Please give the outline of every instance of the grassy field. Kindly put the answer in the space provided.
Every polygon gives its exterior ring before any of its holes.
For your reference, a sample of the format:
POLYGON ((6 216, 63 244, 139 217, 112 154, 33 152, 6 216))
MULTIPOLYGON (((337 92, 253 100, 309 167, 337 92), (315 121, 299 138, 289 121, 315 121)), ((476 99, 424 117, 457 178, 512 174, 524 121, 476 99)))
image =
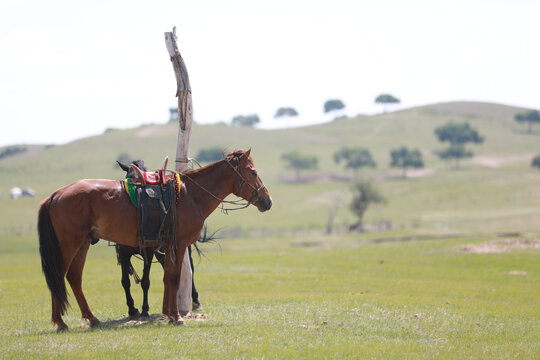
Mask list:
MULTIPOLYGON (((91 249, 85 270, 84 287, 93 311, 104 323, 104 327, 95 330, 80 326, 80 314, 75 303, 66 316, 71 331, 58 335, 49 323, 50 309, 48 292, 41 273, 34 238, 2 241, 0 257, 1 288, 0 297, 2 305, 0 321, 2 358, 156 358, 197 358, 212 359, 235 358, 418 358, 533 359, 540 355, 540 312, 538 307, 540 274, 540 252, 521 249, 507 252, 478 254, 461 250, 464 246, 496 240, 488 237, 470 237, 412 241, 378 242, 366 235, 338 237, 295 237, 224 240, 220 245, 205 245, 207 257, 197 264, 196 278, 207 321, 188 320, 186 327, 162 325, 155 320, 138 325, 127 322, 119 268, 115 263, 114 249, 103 244, 91 249)), ((150 298, 151 313, 159 313, 163 286, 161 280, 162 271, 157 265, 153 271, 150 298)), ((141 293, 138 288, 133 292, 140 307, 141 293)))
MULTIPOLYGON (((62 146, 32 147, 29 152, 0 160, 0 302, 0 358, 216 358, 424 358, 527 359, 540 358, 540 171, 530 168, 530 159, 540 152, 540 131, 527 135, 524 126, 513 121, 513 115, 522 109, 483 103, 447 103, 376 116, 360 116, 311 127, 267 131, 215 125, 195 126, 192 141, 192 154, 205 147, 253 148, 253 157, 275 203, 271 211, 262 215, 254 208, 226 214, 216 211, 208 221, 211 230, 221 230, 219 243, 202 245, 207 257, 196 264, 196 279, 207 318, 203 321, 190 320, 184 328, 160 324, 156 319, 161 307, 163 287, 161 267, 154 267, 150 292, 151 322, 129 322, 114 249, 102 241, 90 250, 84 275, 84 287, 90 306, 103 325, 99 330, 80 326, 80 312, 72 295, 66 321, 72 330, 58 335, 50 324, 50 297, 41 271, 35 227, 38 203, 56 188, 81 178, 122 178, 122 172, 112 166, 120 152, 145 159, 149 167, 159 167, 165 154, 175 157, 176 125, 149 125, 79 140, 62 146), (365 219, 370 231, 364 234, 348 234, 342 230, 355 220, 348 209, 352 174, 333 162, 333 154, 342 146, 367 146, 378 162, 377 168, 362 172, 360 176, 372 179, 389 202, 369 208, 365 219), (482 145, 470 146, 476 157, 463 162, 459 169, 449 168, 434 153, 446 146, 437 142, 432 130, 450 120, 469 123, 487 138, 482 145), (421 148, 426 166, 403 181, 400 170, 389 168, 389 151, 401 145, 421 148), (305 173, 299 183, 281 161, 281 154, 294 150, 319 157, 319 169, 305 173), (7 195, 12 186, 31 187, 39 194, 34 198, 9 199, 7 195), (330 207, 338 208, 334 235, 324 235, 330 207), (375 231, 376 222, 391 221, 391 231, 375 231)), ((140 307, 140 289, 133 296, 140 307)))

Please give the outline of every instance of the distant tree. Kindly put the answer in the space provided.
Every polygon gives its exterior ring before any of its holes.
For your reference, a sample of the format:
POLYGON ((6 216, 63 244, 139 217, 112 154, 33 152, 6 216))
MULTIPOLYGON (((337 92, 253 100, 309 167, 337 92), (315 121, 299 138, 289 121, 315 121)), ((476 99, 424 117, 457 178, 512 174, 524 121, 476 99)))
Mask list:
POLYGON ((353 169, 354 177, 357 178, 358 170, 363 167, 376 167, 376 163, 368 149, 364 148, 353 148, 343 147, 334 154, 334 161, 337 163, 344 162, 347 169, 353 169))
POLYGON ((534 167, 538 168, 540 171, 540 155, 538 155, 534 157, 532 161, 531 166, 534 167))
POLYGON ((351 211, 357 216, 357 222, 349 227, 349 231, 358 231, 362 232, 365 230, 363 220, 364 215, 371 203, 384 203, 386 200, 382 195, 373 185, 370 181, 360 180, 353 187, 353 198, 350 207, 351 211))
POLYGON ((274 116, 274 118, 285 117, 292 117, 297 116, 299 115, 295 108, 289 107, 280 107, 276 112, 274 116))
POLYGON ((231 122, 233 126, 252 127, 253 127, 260 122, 259 116, 256 114, 252 114, 248 115, 239 115, 234 117, 231 122))
POLYGON ((383 108, 383 113, 386 113, 386 106, 389 104, 396 104, 401 103, 399 99, 389 94, 382 94, 378 96, 377 96, 375 100, 376 105, 377 104, 381 104, 383 108))
POLYGON ((459 161, 462 159, 469 158, 473 156, 472 151, 466 150, 463 144, 451 144, 450 147, 444 150, 439 153, 439 157, 444 160, 449 161, 453 159, 455 160, 455 167, 458 168, 459 166, 459 161))
POLYGON ((403 172, 402 174, 403 178, 407 178, 407 172, 408 168, 421 168, 424 166, 421 152, 417 149, 411 150, 404 146, 397 149, 391 150, 391 160, 390 167, 398 167, 402 168, 403 172))
POLYGON ((178 107, 173 107, 169 108, 170 117, 169 118, 169 122, 174 122, 178 121, 178 107))
POLYGON ((332 100, 327 100, 324 104, 324 113, 326 113, 334 111, 341 110, 345 108, 345 105, 341 100, 337 99, 330 99, 332 100))
POLYGON ((223 159, 223 150, 218 147, 213 147, 209 148, 206 148, 200 149, 196 156, 196 159, 201 162, 205 162, 209 163, 218 161, 223 159))
POLYGON ((530 133, 532 132, 532 124, 535 123, 540 123, 540 114, 537 110, 534 110, 523 113, 519 113, 515 115, 514 119, 518 122, 524 122, 528 123, 528 128, 527 132, 530 133))
POLYGON ((15 155, 19 153, 22 153, 27 151, 27 147, 23 146, 9 146, 0 151, 0 159, 15 155))
POLYGON ((467 123, 456 123, 450 122, 450 123, 435 129, 435 134, 441 142, 449 142, 450 146, 449 148, 439 153, 439 156, 443 159, 447 160, 456 159, 456 167, 459 167, 459 160, 465 158, 474 156, 472 152, 465 149, 465 143, 481 143, 484 141, 484 137, 478 133, 478 131, 473 128, 467 123))
POLYGON ((315 169, 317 168, 318 160, 315 156, 303 155, 295 151, 287 153, 283 154, 281 158, 287 163, 287 167, 294 170, 296 174, 296 180, 298 181, 300 178, 300 171, 304 170, 315 169))
POLYGON ((469 142, 476 143, 481 143, 484 141, 484 137, 479 134, 477 130, 473 129, 468 123, 456 123, 450 122, 450 123, 435 129, 435 133, 438 138, 440 142, 448 142, 451 144, 465 144, 469 142))

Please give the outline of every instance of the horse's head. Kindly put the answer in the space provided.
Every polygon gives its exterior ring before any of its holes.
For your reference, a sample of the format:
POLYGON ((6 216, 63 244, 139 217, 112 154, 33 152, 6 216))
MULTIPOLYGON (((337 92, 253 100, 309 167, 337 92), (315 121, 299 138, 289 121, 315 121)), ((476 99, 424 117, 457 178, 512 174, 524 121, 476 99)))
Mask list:
MULTIPOLYGON (((139 176, 138 175, 133 168, 129 165, 124 164, 117 160, 118 165, 119 165, 122 170, 126 171, 126 178, 136 178, 139 176)), ((146 171, 148 170, 146 166, 145 165, 143 160, 135 160, 131 163, 135 165, 141 170, 146 171)))
POLYGON ((268 190, 259 176, 255 167, 253 160, 250 156, 251 148, 246 151, 240 150, 227 154, 225 158, 228 163, 236 173, 239 179, 238 183, 234 187, 233 193, 254 205, 262 212, 269 210, 272 205, 272 199, 268 190))

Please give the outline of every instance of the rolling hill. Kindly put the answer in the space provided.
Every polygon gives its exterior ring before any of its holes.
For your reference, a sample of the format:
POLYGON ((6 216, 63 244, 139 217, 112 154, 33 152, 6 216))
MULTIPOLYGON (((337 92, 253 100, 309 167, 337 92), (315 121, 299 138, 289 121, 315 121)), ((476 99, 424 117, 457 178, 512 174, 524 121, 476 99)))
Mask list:
MULTIPOLYGON (((342 146, 367 147, 375 157, 377 168, 360 172, 361 176, 372 179, 388 199, 387 204, 374 206, 365 214, 368 224, 390 221, 394 232, 439 234, 444 233, 492 233, 506 231, 521 231, 540 232, 540 172, 530 167, 531 158, 540 152, 540 127, 532 134, 526 134, 524 125, 514 122, 513 115, 523 109, 498 104, 467 102, 453 102, 418 107, 380 115, 343 118, 321 125, 275 130, 230 127, 226 125, 195 125, 191 141, 191 155, 195 154, 202 148, 217 146, 230 149, 254 147, 252 153, 260 173, 274 199, 274 207, 269 213, 259 214, 255 208, 224 215, 217 210, 208 221, 211 228, 224 228, 224 234, 306 231, 324 231, 330 207, 337 207, 336 228, 345 227, 354 220, 348 208, 352 174, 333 162, 333 154, 342 146), (459 169, 449 168, 435 153, 446 146, 434 137, 434 129, 450 121, 467 122, 485 136, 484 144, 469 146, 476 156, 465 161, 459 169), (400 178, 400 169, 389 168, 389 151, 401 145, 421 149, 426 168, 411 172, 411 177, 405 181, 400 178), (318 156, 318 170, 304 173, 302 182, 294 182, 294 174, 284 166, 281 155, 293 150, 318 156)), ((41 147, 0 160, 0 192, 3 196, 0 200, 0 234, 14 228, 34 229, 39 202, 57 188, 81 178, 122 178, 122 172, 114 167, 114 162, 122 152, 134 158, 143 158, 151 169, 159 167, 164 156, 175 157, 177 124, 160 125, 147 125, 131 129, 113 131, 97 136, 81 139, 61 146, 41 147), (9 189, 15 186, 30 187, 37 191, 37 198, 25 198, 14 201, 8 198, 9 189)))

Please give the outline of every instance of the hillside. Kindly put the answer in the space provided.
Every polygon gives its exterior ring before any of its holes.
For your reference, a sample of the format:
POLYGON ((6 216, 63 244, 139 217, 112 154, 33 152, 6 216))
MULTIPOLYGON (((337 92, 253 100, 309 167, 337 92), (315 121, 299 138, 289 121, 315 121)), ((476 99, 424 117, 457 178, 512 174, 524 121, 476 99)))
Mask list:
MULTIPOLYGON (((530 167, 530 159, 540 151, 540 128, 533 134, 527 134, 523 125, 515 122, 512 116, 523 109, 496 104, 464 102, 453 102, 419 107, 381 115, 347 118, 316 126, 275 130, 262 130, 247 128, 235 128, 225 125, 195 125, 191 142, 191 153, 196 154, 200 148, 217 146, 230 149, 254 147, 252 153, 262 177, 273 196, 275 204, 271 212, 260 214, 254 208, 226 215, 216 212, 209 221, 212 228, 227 228, 230 234, 245 231, 269 231, 324 230, 330 208, 338 205, 339 209, 335 222, 336 226, 345 226, 354 220, 347 207, 350 199, 351 173, 334 163, 333 155, 341 146, 360 146, 369 148, 378 163, 377 169, 363 171, 361 176, 372 178, 388 199, 387 205, 370 208, 366 216, 367 222, 390 221, 394 230, 415 233, 443 233, 517 231, 540 231, 540 172, 530 167), (448 168, 434 153, 446 146, 436 140, 433 130, 449 121, 468 122, 487 138, 483 144, 469 146, 477 156, 464 162, 459 170, 448 168), (422 151, 426 168, 411 173, 411 180, 399 179, 400 170, 389 168, 389 151, 401 145, 418 148, 422 151), (295 182, 293 173, 284 167, 281 154, 294 150, 317 156, 319 160, 318 170, 304 174, 303 182, 295 182)), ((4 215, 0 221, 0 231, 15 227, 34 228, 37 208, 40 201, 57 188, 80 178, 122 178, 122 173, 112 165, 120 153, 126 153, 135 158, 143 158, 151 168, 160 167, 164 155, 174 158, 177 132, 177 124, 143 126, 82 139, 60 146, 46 147, 0 160, 0 172, 7 175, 0 178, 0 210, 4 215), (31 187, 38 193, 37 197, 13 201, 6 196, 13 186, 31 187)))

